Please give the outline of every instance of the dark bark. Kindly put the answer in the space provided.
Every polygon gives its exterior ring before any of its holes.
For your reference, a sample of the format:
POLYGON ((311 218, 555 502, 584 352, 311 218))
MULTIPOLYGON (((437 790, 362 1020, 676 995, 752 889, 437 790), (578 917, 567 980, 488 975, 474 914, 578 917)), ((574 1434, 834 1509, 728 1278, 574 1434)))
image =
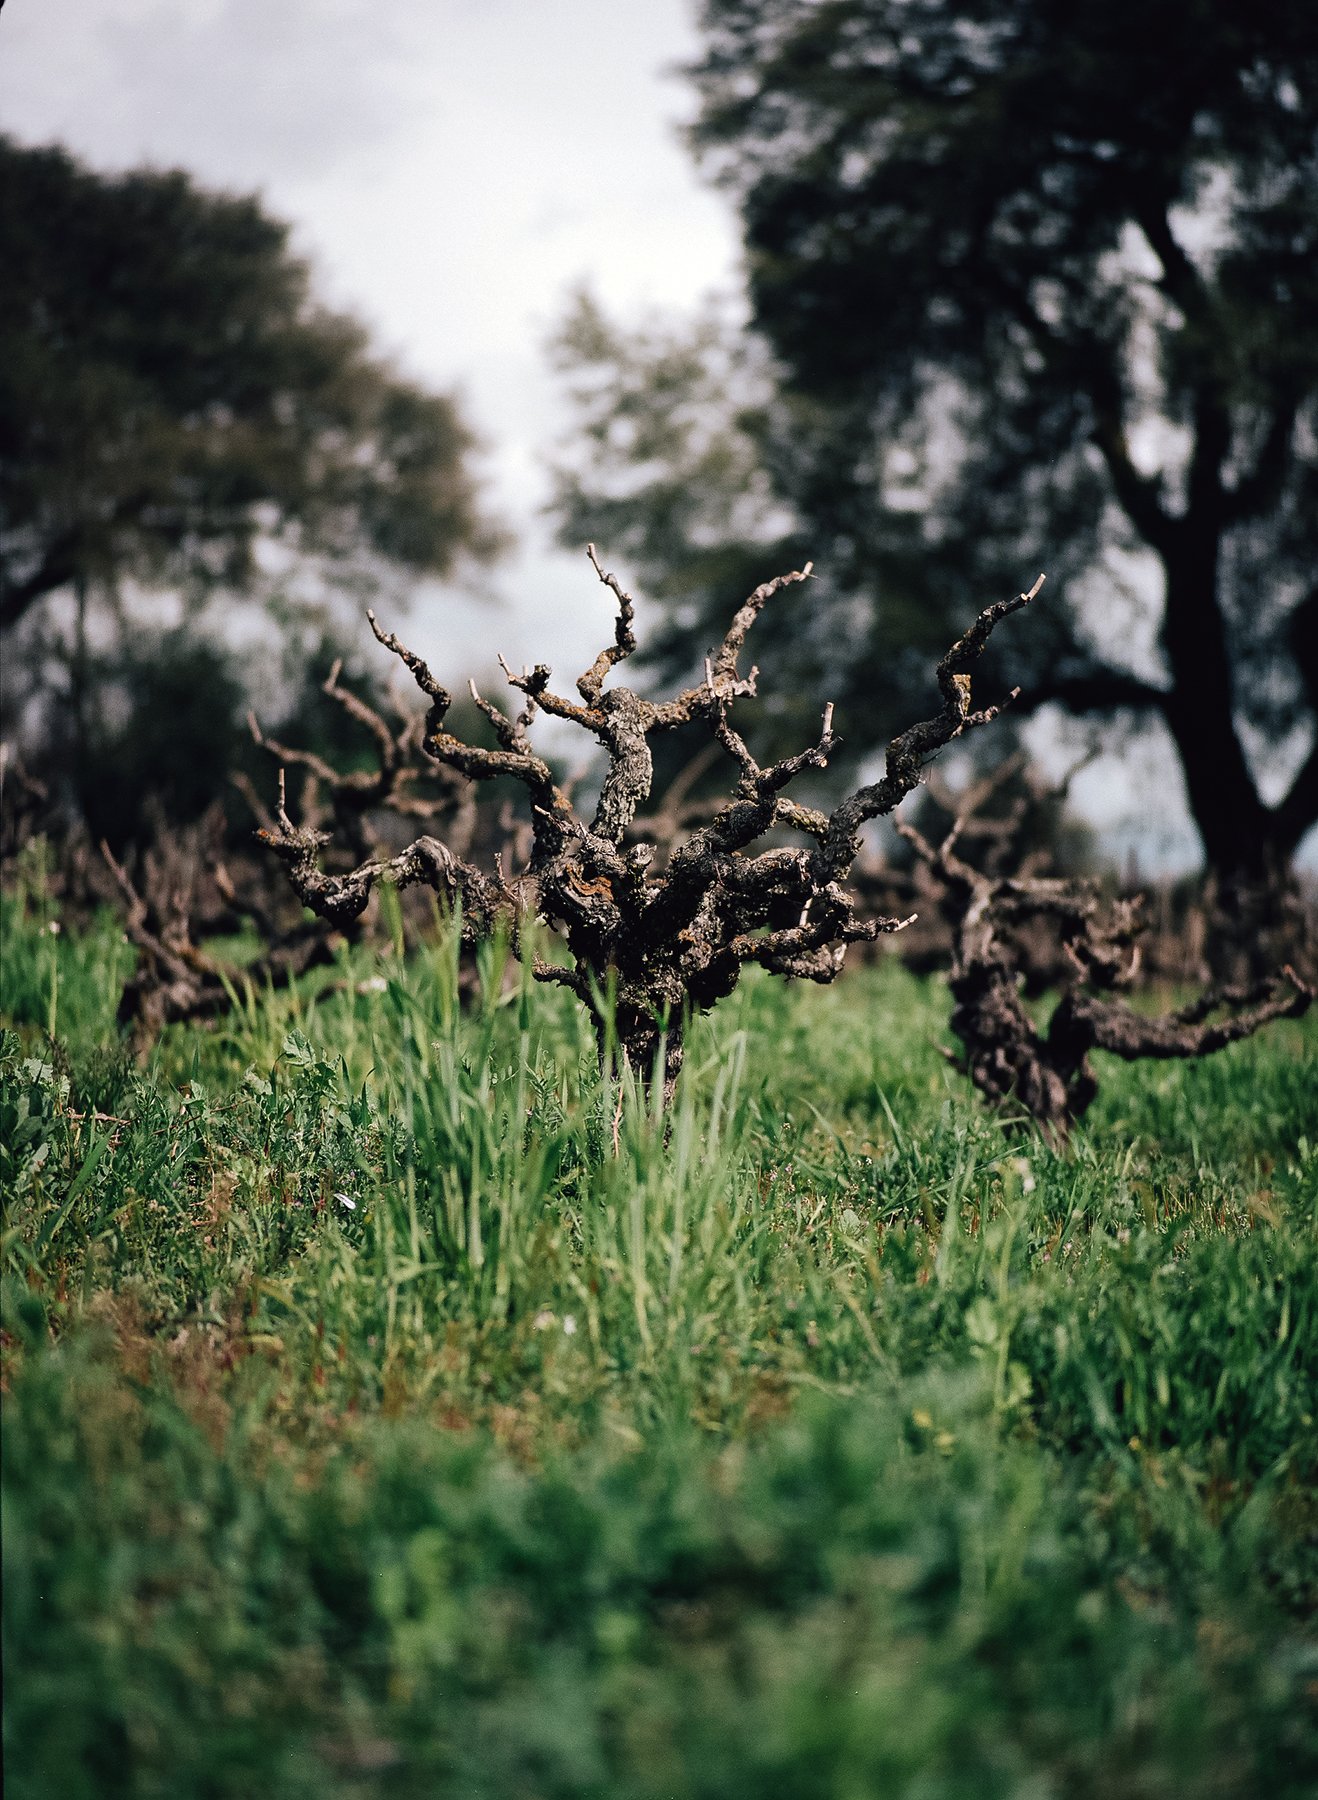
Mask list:
POLYGON ((75 554, 62 547, 56 547, 44 557, 39 567, 20 580, 0 579, 0 630, 6 630, 17 624, 36 603, 47 595, 71 584, 79 573, 81 565, 75 554))
MULTIPOLYGON (((1303 1015, 1314 992, 1290 966, 1250 983, 1207 987, 1195 1003, 1166 1015, 1149 1017, 1113 995, 1132 984, 1140 967, 1140 899, 1105 902, 1091 885, 1080 881, 985 874, 954 853, 971 817, 969 806, 937 847, 901 821, 897 825, 934 881, 954 933, 951 1027, 963 1047, 957 1064, 992 1105, 1019 1108, 1054 1144, 1062 1144, 1095 1099, 1099 1087, 1089 1054, 1099 1048, 1128 1060, 1200 1057, 1251 1034, 1277 1018, 1303 1015), (1055 932, 1070 966, 1070 978, 1046 1030, 1040 1030, 1022 1002, 1021 934, 1043 924, 1055 932)), ((984 783, 969 804, 982 803, 992 785, 984 783)))
POLYGON ((1274 877, 1284 863, 1275 840, 1272 815, 1261 800, 1233 721, 1233 683, 1218 590, 1221 545, 1218 527, 1208 519, 1190 518, 1183 522, 1164 557, 1166 596, 1162 638, 1172 675, 1172 685, 1161 706, 1181 761, 1191 811, 1202 837, 1207 863, 1221 878, 1260 881, 1274 877))
POLYGON ((472 942, 504 927, 537 979, 564 984, 590 1010, 605 1058, 615 1042, 633 1071, 648 1079, 663 1042, 663 1090, 669 1098, 680 1066, 686 1021, 730 993, 749 962, 785 976, 828 982, 840 971, 847 946, 902 927, 899 918, 862 918, 857 898, 845 888, 866 821, 890 813, 920 780, 924 765, 948 743, 994 717, 998 709, 971 706, 971 672, 996 624, 1031 600, 1039 588, 986 608, 937 666, 942 709, 891 740, 883 776, 824 814, 789 799, 784 790, 805 771, 824 767, 836 744, 829 705, 815 746, 763 768, 730 722, 733 701, 755 693, 756 670, 739 674, 739 654, 760 611, 778 591, 809 579, 811 566, 760 585, 737 612, 701 683, 662 703, 605 680, 635 648, 632 600, 597 562, 590 559, 619 604, 614 641, 577 682, 579 702, 554 693, 546 666, 505 674, 525 703, 515 718, 476 697, 498 740, 497 750, 468 745, 446 729, 450 698, 423 662, 370 619, 378 640, 404 661, 431 704, 421 748, 436 764, 476 781, 508 776, 525 786, 532 808, 532 848, 523 870, 488 874, 432 838, 421 838, 394 857, 372 857, 344 874, 328 874, 319 865, 329 834, 291 820, 283 803, 262 836, 285 865, 295 893, 320 916, 340 926, 361 914, 378 882, 427 885, 461 907, 462 931, 472 942), (659 837, 635 839, 653 784, 652 736, 695 722, 703 723, 736 769, 734 793, 677 843, 667 823, 659 837), (594 816, 586 824, 532 746, 527 730, 537 710, 574 722, 603 745, 608 762, 594 816), (562 932, 571 961, 563 966, 538 957, 526 927, 531 919, 562 932), (761 841, 786 830, 805 840, 792 846, 761 841))
MULTIPOLYGON (((1158 707, 1177 746, 1192 817, 1200 834, 1208 867, 1224 888, 1271 891, 1284 887, 1292 858, 1302 836, 1318 819, 1318 751, 1310 758, 1279 805, 1270 809, 1263 800, 1235 727, 1236 699, 1222 598, 1222 555, 1226 531, 1267 504, 1283 475, 1296 413, 1292 402, 1278 405, 1252 468, 1228 491, 1222 476, 1231 443, 1231 417, 1207 377, 1195 393, 1186 504, 1179 517, 1168 513, 1159 482, 1139 474, 1131 461, 1116 367, 1099 353, 1090 367, 1089 391, 1095 418, 1094 439, 1107 464, 1114 492, 1132 526, 1161 559, 1165 585, 1161 640, 1171 677, 1167 689, 1152 688, 1118 671, 1102 668, 1042 685, 1035 701, 1053 698, 1076 711, 1158 707)), ((1171 232, 1163 211, 1154 204, 1140 217, 1146 233, 1163 263, 1166 285, 1188 317, 1202 317, 1208 304, 1201 281, 1171 232)))

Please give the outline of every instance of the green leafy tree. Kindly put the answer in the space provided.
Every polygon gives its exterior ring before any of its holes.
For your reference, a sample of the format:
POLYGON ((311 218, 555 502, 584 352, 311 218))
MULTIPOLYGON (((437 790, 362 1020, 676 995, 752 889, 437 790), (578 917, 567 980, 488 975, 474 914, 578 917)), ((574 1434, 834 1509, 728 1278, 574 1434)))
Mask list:
POLYGON ((486 555, 498 540, 482 517, 470 464, 474 441, 454 402, 401 378, 370 352, 362 326, 313 302, 307 266, 289 251, 289 231, 253 198, 208 192, 180 171, 95 174, 59 148, 32 149, 0 138, 0 622, 11 627, 47 594, 83 583, 241 587, 252 580, 261 541, 341 566, 363 556, 408 573, 447 574, 464 554, 486 555))
MULTIPOLYGON (((802 630, 816 656, 842 641, 890 643, 894 607, 926 632, 1038 566, 1064 594, 1010 669, 1032 702, 1167 725, 1210 866, 1252 881, 1287 863, 1318 812, 1318 234, 1318 11, 1281 0, 1232 9, 1186 0, 1078 8, 1047 0, 705 0, 695 145, 742 211, 752 319, 773 391, 754 431, 768 476, 831 585, 820 587, 802 630), (1269 804, 1250 747, 1290 780, 1269 804)), ((855 657, 856 693, 875 695, 875 656, 855 657)))
POLYGON ((853 495, 823 494, 803 450, 821 423, 819 409, 783 388, 764 340, 743 329, 728 307, 711 301, 692 319, 656 317, 627 329, 610 320, 589 293, 578 295, 552 336, 550 354, 567 387, 573 423, 554 456, 551 507, 563 545, 602 541, 627 562, 662 616, 642 657, 668 680, 688 673, 722 634, 722 620, 769 567, 816 561, 816 574, 800 602, 763 619, 756 658, 780 678, 773 696, 747 704, 745 728, 760 746, 776 754, 799 739, 810 709, 806 696, 821 692, 864 703, 847 723, 837 763, 853 763, 900 727, 912 692, 963 619, 952 595, 933 590, 922 554, 917 513, 880 511, 853 495), (865 586, 879 533, 883 541, 881 593, 865 586))
MULTIPOLYGON (((160 670, 130 683, 130 704, 172 688, 189 657, 205 666, 205 636, 168 636, 154 606, 145 632, 124 630, 128 600, 160 591, 183 597, 185 619, 197 620, 209 597, 256 601, 284 620, 341 592, 447 574, 489 559, 501 542, 482 510, 472 463, 475 441, 455 401, 403 378, 371 350, 361 324, 316 303, 307 267, 289 248, 289 229, 252 198, 209 192, 178 170, 97 174, 59 148, 29 148, 0 137, 0 620, 6 634, 12 726, 21 692, 48 686, 37 735, 73 775, 75 796, 108 830, 101 801, 117 779, 104 763, 103 688, 161 651, 160 670)), ((239 692, 217 653, 211 710, 239 692)), ((149 749, 153 722, 115 734, 149 749)))

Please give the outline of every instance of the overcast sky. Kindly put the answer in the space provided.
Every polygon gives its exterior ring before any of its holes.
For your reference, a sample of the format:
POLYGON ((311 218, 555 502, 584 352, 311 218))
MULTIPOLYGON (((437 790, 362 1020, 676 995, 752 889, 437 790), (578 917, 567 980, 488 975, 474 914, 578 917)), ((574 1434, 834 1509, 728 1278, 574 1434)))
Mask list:
POLYGON ((430 594, 408 625, 444 667, 491 664, 496 647, 513 659, 588 663, 612 617, 586 561, 555 550, 539 512, 545 493, 544 455, 564 423, 542 347, 572 288, 585 280, 622 317, 652 305, 684 305, 736 282, 737 234, 731 209, 699 183, 677 133, 691 95, 673 69, 697 47, 684 0, 92 0, 9 0, 0 16, 0 122, 23 141, 61 140, 99 166, 182 165, 210 184, 260 192, 272 211, 294 222, 299 247, 312 257, 323 296, 356 312, 406 371, 459 394, 489 449, 485 462, 496 512, 516 528, 522 548, 494 577, 508 607, 496 617, 450 592, 430 594))
MULTIPOLYGON (((28 142, 61 140, 101 168, 180 164, 209 184, 260 192, 272 211, 292 221, 326 299, 355 311, 404 370, 463 397, 468 416, 486 441, 490 499, 521 545, 494 578, 504 603, 496 614, 452 590, 426 590, 406 626, 417 647, 447 673, 490 666, 495 648, 515 662, 548 660, 566 677, 589 661, 611 622, 610 607, 583 560, 554 549, 540 511, 546 493, 545 454, 567 424, 542 348, 572 289, 585 281, 622 320, 653 306, 682 306, 739 283, 736 219, 725 201, 700 183, 678 133, 693 101, 676 68, 698 49, 687 0, 8 0, 0 14, 0 126, 28 142)), ((1198 846, 1179 798, 1174 762, 1156 741, 1086 772, 1076 796, 1116 843, 1137 841, 1147 866, 1193 864, 1198 846)))

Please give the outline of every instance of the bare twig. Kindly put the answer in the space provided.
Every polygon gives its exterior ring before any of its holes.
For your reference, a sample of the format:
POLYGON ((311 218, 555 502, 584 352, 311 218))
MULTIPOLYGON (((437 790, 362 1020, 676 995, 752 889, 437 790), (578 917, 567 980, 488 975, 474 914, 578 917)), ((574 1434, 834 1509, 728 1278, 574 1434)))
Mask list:
POLYGON ((124 903, 124 932, 138 951, 138 965, 124 988, 119 1009, 120 1022, 129 1025, 139 1049, 144 1049, 167 1023, 211 1020, 230 1009, 235 993, 257 991, 287 982, 335 959, 342 939, 318 920, 281 930, 257 898, 241 901, 214 844, 206 842, 208 822, 161 841, 144 856, 138 885, 104 842, 101 854, 124 903), (241 969, 226 964, 197 946, 193 921, 202 885, 208 880, 237 915, 252 919, 264 939, 262 953, 241 969))

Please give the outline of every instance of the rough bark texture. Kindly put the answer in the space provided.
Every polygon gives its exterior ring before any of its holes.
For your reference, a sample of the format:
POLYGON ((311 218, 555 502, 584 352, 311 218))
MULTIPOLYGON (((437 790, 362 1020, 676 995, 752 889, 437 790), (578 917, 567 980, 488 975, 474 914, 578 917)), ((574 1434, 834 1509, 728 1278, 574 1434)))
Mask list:
POLYGON ((1061 1143, 1094 1100, 1098 1087, 1089 1052, 1100 1048, 1128 1060, 1198 1057, 1252 1034, 1276 1018, 1301 1016, 1312 1002, 1313 991, 1290 967, 1248 984, 1208 986, 1195 1002, 1163 1016, 1147 1016, 1114 995, 1134 982, 1140 966, 1141 898, 1106 900, 1089 884, 1078 880, 982 873, 956 854, 955 847, 994 784, 991 779, 972 790, 948 833, 937 847, 901 821, 896 824, 940 889, 940 900, 954 927, 951 1027, 963 1046, 958 1064, 990 1102, 1020 1107, 1054 1143, 1061 1143), (1042 925, 1052 929, 1069 964, 1070 977, 1046 1030, 1039 1029, 1022 1002, 1021 936, 1042 925))
POLYGON ((755 693, 756 671, 738 672, 745 640, 761 610, 776 594, 808 579, 811 566, 763 583, 737 611, 701 682, 662 703, 606 681, 635 648, 633 600, 598 562, 592 545, 589 559, 618 604, 614 638, 576 683, 578 700, 557 695, 546 666, 504 674, 524 702, 514 717, 474 693, 498 747, 467 744, 445 728, 451 698, 420 659, 367 614, 378 641, 403 660, 430 705, 420 745, 432 762, 476 782, 508 776, 524 786, 533 815, 530 854, 518 873, 486 873, 434 837, 421 837, 393 857, 371 856, 346 873, 327 874, 320 863, 330 835, 291 819, 281 798, 277 819, 260 834, 283 862, 297 895, 322 918, 341 926, 361 915, 377 883, 426 884, 460 909, 463 936, 472 942, 505 927, 516 952, 529 958, 536 979, 564 984, 591 1012, 604 1059, 616 1049, 644 1077, 659 1065, 668 1096, 681 1066, 684 1021, 731 992, 746 964, 826 983, 840 972, 847 945, 901 928, 903 919, 861 917, 857 898, 844 887, 867 821, 891 812, 918 783, 926 761, 967 730, 990 720, 999 709, 972 707, 970 672, 997 623, 1030 602, 1038 588, 986 608, 937 666, 942 708, 889 743, 883 776, 825 813, 791 800, 785 791, 801 774, 824 767, 837 741, 828 705, 816 745, 762 769, 730 721, 734 700, 755 693), (700 720, 736 769, 734 793, 681 837, 670 804, 659 811, 653 836, 637 835, 652 793, 654 735, 700 720), (538 711, 573 722, 602 745, 608 762, 592 818, 583 819, 530 741, 529 726, 538 711), (571 961, 550 963, 531 949, 524 925, 532 917, 562 933, 571 961))

